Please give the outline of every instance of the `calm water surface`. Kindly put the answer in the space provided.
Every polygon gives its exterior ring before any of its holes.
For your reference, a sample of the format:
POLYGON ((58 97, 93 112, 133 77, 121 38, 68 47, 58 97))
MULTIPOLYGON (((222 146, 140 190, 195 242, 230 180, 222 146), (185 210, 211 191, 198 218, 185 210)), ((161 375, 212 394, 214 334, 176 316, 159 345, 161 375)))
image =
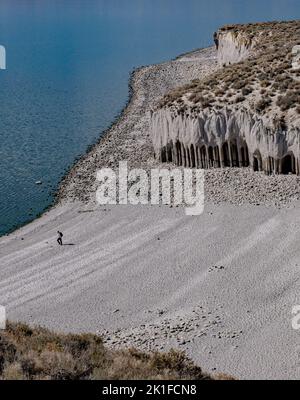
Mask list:
POLYGON ((212 33, 222 24, 300 18, 300 0, 181 0, 41 0, 0 0, 0 43, 7 48, 7 70, 0 72, 0 235, 32 219, 51 204, 53 193, 65 171, 86 148, 96 140, 122 109, 128 97, 128 79, 130 71, 135 67, 167 60, 187 51, 212 44, 212 33), (43 181, 42 186, 34 183, 39 180, 43 181))

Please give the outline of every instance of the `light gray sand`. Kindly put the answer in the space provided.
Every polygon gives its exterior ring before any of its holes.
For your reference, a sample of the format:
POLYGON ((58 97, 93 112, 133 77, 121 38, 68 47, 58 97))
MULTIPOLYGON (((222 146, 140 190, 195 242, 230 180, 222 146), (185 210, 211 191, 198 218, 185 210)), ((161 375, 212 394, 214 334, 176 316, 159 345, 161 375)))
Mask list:
POLYGON ((0 304, 7 306, 9 318, 28 322, 66 331, 123 331, 105 335, 112 346, 132 345, 144 349, 166 349, 174 346, 183 349, 205 369, 221 371, 242 378, 299 378, 299 332, 293 330, 291 324, 291 308, 299 303, 300 218, 299 207, 279 210, 253 206, 207 206, 202 216, 186 217, 182 208, 138 206, 120 206, 93 208, 78 204, 60 206, 12 235, 0 239, 1 264, 0 275, 0 304), (59 247, 56 243, 56 232, 58 228, 63 231, 65 242, 75 244, 59 247))

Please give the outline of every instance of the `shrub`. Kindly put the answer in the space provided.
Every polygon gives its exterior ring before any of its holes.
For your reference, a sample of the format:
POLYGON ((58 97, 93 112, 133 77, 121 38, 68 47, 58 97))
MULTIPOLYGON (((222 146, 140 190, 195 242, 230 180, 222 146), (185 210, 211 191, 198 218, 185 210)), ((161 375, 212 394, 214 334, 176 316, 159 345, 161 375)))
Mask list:
POLYGON ((282 111, 285 111, 289 109, 289 108, 296 107, 300 102, 300 93, 293 92, 289 91, 285 96, 280 96, 277 101, 277 105, 279 106, 282 111))
POLYGON ((267 98, 263 98, 256 103, 255 107, 256 111, 260 112, 260 113, 266 109, 271 103, 271 99, 266 97, 267 98))

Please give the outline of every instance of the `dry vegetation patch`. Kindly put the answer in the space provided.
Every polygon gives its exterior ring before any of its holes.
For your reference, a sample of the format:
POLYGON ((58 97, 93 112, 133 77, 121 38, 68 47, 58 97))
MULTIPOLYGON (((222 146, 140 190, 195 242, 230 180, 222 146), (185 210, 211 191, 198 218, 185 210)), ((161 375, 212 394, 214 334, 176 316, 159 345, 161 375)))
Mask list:
MULTIPOLYGON (((174 350, 164 353, 155 352, 145 353, 132 349, 114 351, 106 348, 99 336, 91 334, 58 334, 41 327, 33 328, 21 323, 8 323, 7 329, 0 332, 0 379, 56 379, 60 380, 73 379, 178 379, 213 380, 214 378, 204 372, 181 352, 174 350)), ((229 377, 221 374, 215 379, 232 379, 229 377)))
POLYGON ((250 46, 251 41, 255 40, 249 59, 234 64, 225 66, 205 79, 193 80, 190 84, 180 87, 164 96, 158 104, 158 108, 169 107, 178 115, 189 111, 196 118, 199 111, 205 109, 219 109, 227 106, 233 109, 243 106, 261 115, 271 113, 280 119, 284 115, 288 119, 300 114, 300 71, 292 68, 292 51, 293 47, 300 44, 300 21, 291 21, 289 22, 274 22, 257 24, 235 25, 229 25, 222 28, 218 32, 231 32, 233 36, 242 37, 244 41, 248 41, 250 46))

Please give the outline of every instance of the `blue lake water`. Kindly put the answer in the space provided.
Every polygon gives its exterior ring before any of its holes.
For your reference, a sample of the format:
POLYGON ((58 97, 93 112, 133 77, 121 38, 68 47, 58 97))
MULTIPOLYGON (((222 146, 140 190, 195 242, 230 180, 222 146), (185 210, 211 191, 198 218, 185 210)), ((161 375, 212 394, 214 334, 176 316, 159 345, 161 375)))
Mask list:
POLYGON ((44 210, 53 200, 52 195, 65 171, 86 148, 97 139, 122 109, 128 98, 128 79, 130 71, 135 67, 167 60, 187 51, 212 44, 212 33, 223 24, 300 18, 300 0, 71 0, 0 0, 0 44, 5 46, 7 54, 7 69, 0 74, 0 235, 33 218, 44 210), (43 185, 34 184, 42 179, 43 185))

